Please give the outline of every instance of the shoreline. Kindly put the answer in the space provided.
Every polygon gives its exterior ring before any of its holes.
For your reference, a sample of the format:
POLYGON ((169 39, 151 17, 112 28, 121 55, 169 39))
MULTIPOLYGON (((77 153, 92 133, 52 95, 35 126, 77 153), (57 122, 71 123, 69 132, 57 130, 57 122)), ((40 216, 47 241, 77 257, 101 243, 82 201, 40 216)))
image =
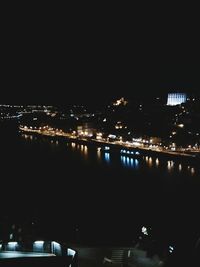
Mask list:
POLYGON ((120 155, 125 156, 134 157, 139 156, 134 152, 139 152, 140 155, 145 156, 151 156, 160 157, 171 160, 172 159, 182 159, 186 160, 199 161, 199 160, 198 156, 191 154, 169 151, 162 151, 146 148, 142 148, 138 147, 125 143, 121 143, 111 142, 103 140, 90 139, 77 137, 78 136, 73 136, 67 133, 61 132, 63 133, 59 132, 57 134, 48 132, 47 131, 43 131, 31 129, 26 129, 23 127, 19 127, 20 132, 28 134, 35 134, 40 136, 49 137, 53 138, 66 139, 71 142, 74 142, 79 144, 88 145, 93 145, 97 147, 99 147, 106 152, 110 153, 114 152, 118 152, 120 155), (128 153, 123 153, 122 151, 126 152, 128 153))

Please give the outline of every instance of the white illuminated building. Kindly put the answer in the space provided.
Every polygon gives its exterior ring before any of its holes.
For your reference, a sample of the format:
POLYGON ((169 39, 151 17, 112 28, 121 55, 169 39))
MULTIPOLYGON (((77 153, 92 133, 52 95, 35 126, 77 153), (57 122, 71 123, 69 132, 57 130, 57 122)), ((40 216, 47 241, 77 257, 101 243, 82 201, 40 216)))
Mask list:
POLYGON ((186 102, 186 94, 184 93, 170 93, 168 94, 167 105, 172 106, 179 105, 186 102))

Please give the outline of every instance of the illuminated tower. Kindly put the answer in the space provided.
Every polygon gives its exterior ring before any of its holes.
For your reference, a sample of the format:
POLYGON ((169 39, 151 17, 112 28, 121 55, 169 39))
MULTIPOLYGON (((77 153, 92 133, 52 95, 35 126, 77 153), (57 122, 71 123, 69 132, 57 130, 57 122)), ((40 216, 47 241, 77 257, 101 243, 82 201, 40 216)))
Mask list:
POLYGON ((186 94, 184 93, 169 93, 168 96, 167 101, 167 105, 172 106, 179 105, 186 102, 186 94))

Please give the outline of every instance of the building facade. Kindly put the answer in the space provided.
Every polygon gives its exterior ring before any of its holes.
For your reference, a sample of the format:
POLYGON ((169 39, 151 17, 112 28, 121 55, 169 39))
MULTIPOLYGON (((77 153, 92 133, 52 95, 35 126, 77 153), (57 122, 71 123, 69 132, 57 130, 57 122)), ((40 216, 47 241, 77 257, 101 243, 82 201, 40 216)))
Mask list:
POLYGON ((186 94, 184 93, 169 93, 168 96, 167 101, 167 105, 172 106, 179 105, 186 102, 186 94))

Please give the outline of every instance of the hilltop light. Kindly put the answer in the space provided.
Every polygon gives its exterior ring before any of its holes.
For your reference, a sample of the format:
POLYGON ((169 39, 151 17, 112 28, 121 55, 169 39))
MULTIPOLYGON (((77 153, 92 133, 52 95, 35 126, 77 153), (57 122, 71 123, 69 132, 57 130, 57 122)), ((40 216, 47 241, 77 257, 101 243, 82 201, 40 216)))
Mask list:
POLYGON ((124 106, 128 104, 128 101, 125 100, 123 96, 122 98, 119 99, 114 102, 113 105, 114 106, 124 105, 124 106))
POLYGON ((178 124, 178 127, 183 128, 184 126, 184 124, 178 124))

